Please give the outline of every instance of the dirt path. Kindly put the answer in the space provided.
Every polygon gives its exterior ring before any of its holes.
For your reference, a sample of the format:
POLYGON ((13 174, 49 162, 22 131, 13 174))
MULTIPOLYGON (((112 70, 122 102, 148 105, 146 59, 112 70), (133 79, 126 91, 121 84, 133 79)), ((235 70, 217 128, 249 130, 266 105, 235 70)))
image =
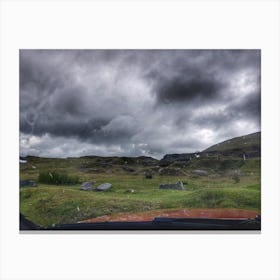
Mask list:
POLYGON ((101 216, 96 218, 88 219, 80 222, 89 223, 99 222, 114 221, 152 221, 156 217, 162 217, 185 218, 233 218, 235 219, 254 218, 260 213, 257 211, 237 209, 186 209, 172 210, 156 210, 143 212, 131 213, 121 213, 101 216))

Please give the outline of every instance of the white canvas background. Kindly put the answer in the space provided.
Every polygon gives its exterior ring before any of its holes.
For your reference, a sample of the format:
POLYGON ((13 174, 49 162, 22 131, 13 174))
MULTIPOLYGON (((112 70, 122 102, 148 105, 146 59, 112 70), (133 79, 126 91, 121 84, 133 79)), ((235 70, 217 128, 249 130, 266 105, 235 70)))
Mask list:
POLYGON ((279 127, 279 1, 122 1, 12 1, 1 1, 1 97, 0 101, 1 141, 0 208, 1 212, 0 279, 196 279, 280 279, 279 258, 280 223, 279 210, 279 127), (168 232, 100 233, 70 233, 20 234, 18 222, 19 204, 18 182, 19 128, 19 50, 24 48, 89 49, 118 48, 195 49, 199 48, 210 49, 240 49, 253 48, 262 49, 262 233, 181 232, 176 234, 168 232))

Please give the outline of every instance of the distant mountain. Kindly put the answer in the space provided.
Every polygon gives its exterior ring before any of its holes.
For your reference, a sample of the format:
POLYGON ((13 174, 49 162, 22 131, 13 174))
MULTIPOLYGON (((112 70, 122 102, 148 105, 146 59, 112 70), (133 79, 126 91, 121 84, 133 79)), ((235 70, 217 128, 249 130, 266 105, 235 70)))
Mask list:
POLYGON ((214 145, 205 150, 200 152, 176 154, 167 154, 160 160, 145 156, 132 157, 116 156, 105 157, 92 155, 73 158, 45 158, 29 156, 24 159, 20 159, 21 163, 20 168, 21 171, 31 169, 33 177, 28 177, 34 181, 40 170, 55 170, 62 171, 67 169, 71 172, 75 172, 89 174, 129 174, 146 176, 152 174, 151 177, 155 174, 169 176, 182 176, 194 171, 198 174, 213 174, 213 172, 221 172, 222 175, 225 172, 232 172, 243 167, 246 172, 259 173, 260 169, 261 143, 261 132, 251 134, 234 138, 228 140, 214 145))
POLYGON ((261 146, 261 132, 257 132, 255 133, 233 138, 220 143, 214 145, 210 147, 203 151, 203 153, 211 152, 211 153, 215 152, 224 154, 233 153, 243 153, 253 156, 260 156, 261 146))
POLYGON ((132 157, 120 156, 114 156, 108 157, 91 155, 87 156, 63 158, 47 158, 32 156, 20 157, 20 160, 31 161, 34 163, 43 161, 54 160, 58 161, 75 160, 89 160, 89 166, 97 164, 102 166, 117 165, 134 165, 151 166, 155 165, 166 166, 174 162, 186 162, 194 158, 202 158, 207 157, 213 155, 217 155, 237 157, 243 158, 244 153, 249 158, 255 157, 254 158, 261 156, 261 132, 257 132, 250 134, 233 138, 219 143, 212 146, 200 152, 187 153, 175 154, 167 154, 160 160, 151 157, 145 156, 132 157))
POLYGON ((127 164, 132 164, 149 165, 153 165, 157 163, 159 161, 158 160, 151 157, 145 156, 132 157, 120 156, 103 157, 99 156, 83 156, 79 158, 82 159, 90 159, 96 162, 98 162, 102 164, 127 164))
POLYGON ((207 157, 211 155, 219 155, 228 156, 239 157, 243 158, 244 153, 248 157, 261 157, 261 132, 257 132, 250 134, 233 138, 220 143, 214 145, 208 148, 201 152, 190 153, 174 154, 167 154, 161 159, 159 164, 164 166, 169 164, 175 161, 188 161, 193 158, 203 157, 207 157))

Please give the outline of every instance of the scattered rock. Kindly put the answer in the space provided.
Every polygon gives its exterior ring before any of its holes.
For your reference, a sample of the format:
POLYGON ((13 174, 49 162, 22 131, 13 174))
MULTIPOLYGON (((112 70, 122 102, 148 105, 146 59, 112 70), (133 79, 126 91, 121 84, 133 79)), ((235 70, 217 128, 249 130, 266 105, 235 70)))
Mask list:
POLYGON ((191 171, 196 175, 201 176, 207 176, 208 174, 208 172, 204 170, 200 170, 199 169, 191 171))
POLYGON ((145 178, 148 179, 152 179, 153 177, 153 175, 151 171, 149 170, 147 171, 145 171, 145 178))
POLYGON ((133 189, 128 189, 130 190, 126 190, 125 193, 128 193, 135 194, 135 190, 133 189))
POLYGON ((37 186, 36 182, 35 182, 31 180, 21 180, 20 183, 20 187, 36 187, 37 186))
POLYGON ((185 168, 188 164, 188 162, 180 161, 174 161, 170 167, 185 168))
POLYGON ((185 163, 189 161, 193 158, 195 158, 195 154, 197 153, 189 153, 185 154, 169 154, 165 155, 159 162, 159 165, 164 167, 169 165, 176 161, 181 161, 185 162, 185 163))
POLYGON ((153 174, 153 172, 157 173, 161 167, 157 165, 158 166, 150 167, 149 169, 153 174))
POLYGON ((85 173, 100 173, 103 171, 101 169, 95 168, 80 168, 81 171, 85 173))
POLYGON ((112 168, 113 166, 113 164, 109 162, 101 162, 100 165, 104 168, 112 168))
POLYGON ((104 183, 100 185, 95 189, 98 191, 105 191, 109 190, 112 186, 112 184, 108 183, 104 183))
POLYGON ((125 165, 126 166, 121 167, 123 168, 123 170, 130 172, 135 172, 135 169, 132 168, 125 165))
POLYGON ((185 190, 185 188, 182 182, 178 182, 174 184, 163 184, 158 187, 161 189, 170 189, 181 190, 185 190))
POLYGON ((168 166, 168 165, 172 164, 172 161, 168 160, 162 160, 164 159, 160 160, 159 165, 159 166, 164 167, 168 166))
POLYGON ((93 190, 93 188, 94 182, 83 182, 81 187, 80 190, 83 190, 88 191, 93 190))
POLYGON ((174 176, 182 175, 182 172, 180 168, 177 168, 167 167, 165 168, 161 168, 158 170, 159 174, 159 175, 163 175, 174 176))

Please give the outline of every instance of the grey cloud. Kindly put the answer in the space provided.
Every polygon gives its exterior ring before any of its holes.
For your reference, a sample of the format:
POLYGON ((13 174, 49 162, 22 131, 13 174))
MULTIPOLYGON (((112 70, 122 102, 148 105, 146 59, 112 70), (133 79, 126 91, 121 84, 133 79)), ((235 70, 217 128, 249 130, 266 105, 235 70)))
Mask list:
POLYGON ((187 81, 176 79, 159 86, 161 87, 158 90, 158 99, 160 103, 168 104, 174 102, 179 102, 177 103, 193 101, 195 100, 199 102, 210 100, 211 101, 214 97, 218 97, 221 86, 219 82, 213 80, 201 78, 198 77, 187 81))
POLYGON ((221 110, 217 109, 210 113, 202 114, 200 116, 192 118, 192 122, 196 123, 199 125, 203 125, 213 129, 214 130, 220 130, 224 128, 225 123, 234 126, 234 123, 239 120, 245 120, 254 123, 258 127, 260 127, 261 117, 261 95, 259 90, 250 92, 243 97, 243 96, 237 99, 232 99, 227 101, 225 108, 221 110))
POLYGON ((165 153, 180 152, 189 152, 202 149, 228 137, 249 133, 260 129, 260 50, 20 50, 20 131, 24 140, 21 149, 27 153, 48 154, 66 157, 73 149, 77 151, 76 155, 88 153, 94 153, 102 155, 137 155, 142 154, 160 157, 165 153), (247 124, 240 128, 239 123, 247 124))

